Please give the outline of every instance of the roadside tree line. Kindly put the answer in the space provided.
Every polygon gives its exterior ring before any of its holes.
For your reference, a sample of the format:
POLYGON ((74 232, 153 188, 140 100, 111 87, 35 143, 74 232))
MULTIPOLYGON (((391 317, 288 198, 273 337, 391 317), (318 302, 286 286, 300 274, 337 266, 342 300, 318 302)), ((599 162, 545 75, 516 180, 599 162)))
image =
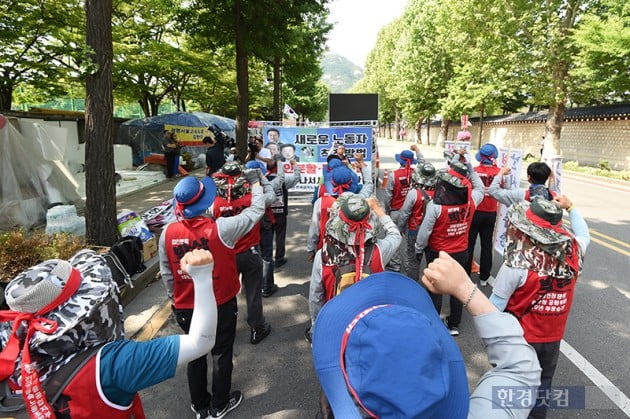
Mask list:
POLYGON ((227 116, 237 116, 237 147, 242 154, 246 153, 247 123, 250 118, 280 119, 283 101, 289 103, 299 114, 320 120, 326 111, 328 90, 320 80, 319 56, 325 47, 325 36, 328 31, 326 0, 136 0, 132 2, 113 0, 3 0, 0 7, 0 111, 12 109, 13 100, 34 102, 65 96, 86 98, 86 210, 87 240, 98 245, 111 245, 117 237, 113 149, 112 115, 114 104, 138 103, 146 116, 157 115, 160 103, 169 99, 181 110, 200 110, 227 116))
POLYGON ((409 0, 403 15, 382 29, 367 60, 364 78, 355 86, 354 91, 380 93, 380 122, 399 124, 407 120, 418 132, 421 125, 436 115, 442 115, 441 138, 445 138, 452 120, 459 120, 461 114, 479 115, 482 126, 484 116, 511 113, 527 107, 533 109, 549 109, 545 138, 545 154, 558 155, 563 118, 568 105, 591 105, 630 101, 630 8, 624 0, 551 0, 540 2, 513 0, 409 0))

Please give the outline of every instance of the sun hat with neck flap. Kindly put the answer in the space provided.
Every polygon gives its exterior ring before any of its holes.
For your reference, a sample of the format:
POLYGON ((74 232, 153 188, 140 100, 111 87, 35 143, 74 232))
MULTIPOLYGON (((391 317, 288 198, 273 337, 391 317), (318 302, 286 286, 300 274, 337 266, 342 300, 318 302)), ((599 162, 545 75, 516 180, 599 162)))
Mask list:
POLYGON ((68 261, 53 259, 38 264, 17 275, 5 288, 5 298, 10 310, 0 311, 0 345, 3 349, 0 355, 0 379, 9 379, 18 386, 32 385, 37 386, 79 354, 105 343, 124 338, 124 332, 118 287, 112 278, 111 271, 103 256, 89 250, 81 250, 68 261), (23 368, 32 362, 36 369, 23 368), (17 339, 18 333, 23 337, 17 339))
POLYGON ((455 342, 445 327, 425 290, 416 282, 398 273, 383 272, 373 274, 349 287, 326 304, 319 313, 314 328, 312 352, 315 368, 320 382, 336 417, 345 418, 380 417, 420 418, 424 417, 461 418, 468 416, 469 392, 464 360, 455 342))

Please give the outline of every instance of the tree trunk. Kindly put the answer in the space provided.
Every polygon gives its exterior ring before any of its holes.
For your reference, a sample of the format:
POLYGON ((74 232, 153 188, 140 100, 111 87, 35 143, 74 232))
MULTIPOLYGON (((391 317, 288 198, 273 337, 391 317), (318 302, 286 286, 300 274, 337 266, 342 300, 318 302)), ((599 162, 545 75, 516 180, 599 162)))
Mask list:
POLYGON ((400 112, 397 110, 396 109, 395 118, 396 129, 395 136, 395 140, 398 141, 400 140, 400 129, 401 125, 400 116, 400 112))
POLYGON ((421 134, 421 127, 423 119, 424 118, 419 117, 415 125, 416 141, 416 143, 422 143, 421 134))
POLYGON ((388 139, 392 139, 392 131, 391 133, 392 124, 390 123, 388 123, 388 139))
POLYGON ((248 59, 246 47, 246 29, 245 20, 243 16, 241 0, 235 0, 234 13, 235 11, 235 35, 236 57, 237 89, 237 105, 236 128, 236 144, 238 156, 244 162, 247 152, 248 130, 249 112, 248 108, 249 104, 248 81, 248 59))
POLYGON ((281 89, 281 67, 280 58, 275 55, 273 65, 273 84, 273 121, 281 121, 282 119, 281 89))
POLYGON ((556 92, 556 102, 550 106, 546 123, 545 124, 545 139, 543 147, 543 160, 547 160, 557 156, 561 155, 560 142, 561 133, 566 107, 567 89, 566 82, 568 75, 568 66, 566 62, 562 61, 558 61, 554 64, 553 71, 553 80, 556 92))
POLYGON ((440 131, 439 137, 436 145, 439 147, 443 147, 445 142, 448 138, 448 132, 450 124, 450 120, 449 119, 445 119, 443 118, 441 122, 440 131))
POLYGON ((543 148, 543 160, 546 160, 556 156, 560 155, 560 138, 566 107, 564 102, 557 102, 550 107, 546 123, 545 124, 545 129, 546 133, 543 148))
POLYGON ((430 137, 431 117, 429 117, 431 116, 427 117, 427 141, 426 145, 430 145, 430 137))
POLYGON ((0 85, 0 111, 10 111, 12 106, 12 99, 13 85, 8 83, 0 85))
POLYGON ((477 148, 480 149, 482 144, 483 132, 483 128, 485 105, 482 104, 480 112, 480 122, 478 138, 478 143, 477 148))
POLYGON ((146 98, 143 98, 138 100, 138 104, 139 104, 142 110, 145 117, 147 117, 151 116, 150 113, 148 102, 146 98))
POLYGON ((116 219, 115 172, 113 150, 113 123, 112 66, 113 54, 111 21, 112 15, 112 0, 86 0, 87 33, 86 44, 95 52, 91 57, 97 70, 93 73, 88 75, 86 83, 85 133, 86 143, 85 156, 86 178, 86 237, 89 242, 94 244, 108 246, 114 243, 118 235, 116 219))
POLYGON ((150 96, 148 100, 150 108, 151 116, 157 116, 158 114, 160 102, 155 96, 150 96))

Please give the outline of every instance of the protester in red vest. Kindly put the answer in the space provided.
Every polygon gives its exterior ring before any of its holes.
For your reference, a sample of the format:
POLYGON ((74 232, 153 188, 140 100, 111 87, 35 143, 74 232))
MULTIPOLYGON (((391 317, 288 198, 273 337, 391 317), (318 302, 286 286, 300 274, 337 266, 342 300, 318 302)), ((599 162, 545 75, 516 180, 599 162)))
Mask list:
MULTIPOLYGON (((236 243, 235 248, 237 267, 245 293, 247 305, 247 322, 250 328, 250 344, 258 344, 271 333, 271 326, 265 319, 263 312, 262 293, 263 271, 263 263, 260 247, 260 221, 251 230, 236 243)), ((236 162, 227 162, 212 176, 217 186, 217 196, 212 206, 212 214, 217 219, 221 217, 231 217, 239 214, 251 206, 252 199, 251 186, 247 182, 243 173, 244 167, 236 162)), ((265 194, 265 205, 270 206, 275 197, 271 184, 263 177, 262 182, 265 194)))
POLYGON ((536 350, 542 369, 541 386, 535 399, 539 402, 529 417, 544 418, 547 410, 549 391, 558 360, 560 344, 563 337, 572 302, 576 283, 582 270, 583 257, 590 240, 587 223, 564 194, 551 201, 537 196, 530 203, 522 201, 511 206, 508 211, 507 243, 504 263, 498 273, 490 299, 498 309, 512 313, 523 327, 525 340, 536 350), (567 210, 574 234, 563 227, 562 222, 563 209, 567 210))
POLYGON ((334 168, 329 178, 331 183, 330 193, 326 193, 314 202, 311 221, 308 232, 306 248, 308 253, 307 260, 312 262, 316 252, 323 246, 324 235, 331 208, 338 196, 347 191, 359 194, 364 197, 369 197, 373 192, 373 186, 370 167, 362 166, 362 175, 365 182, 363 185, 359 184, 355 175, 346 165, 334 168))
POLYGON ((222 217, 218 219, 205 215, 215 198, 216 186, 211 178, 205 176, 201 181, 194 177, 185 177, 175 187, 173 193, 177 220, 167 225, 160 236, 159 251, 161 276, 172 304, 176 320, 184 331, 188 331, 194 305, 194 290, 189 276, 182 272, 180 258, 191 249, 210 249, 218 263, 213 273, 214 287, 218 308, 217 341, 211 353, 213 357, 212 392, 207 391, 207 357, 203 356, 189 363, 187 372, 193 410, 198 418, 221 417, 238 406, 243 397, 240 391, 231 392, 232 358, 236 328, 237 310, 236 296, 240 288, 236 265, 234 247, 238 240, 254 227, 263 214, 265 205, 263 192, 259 182, 259 171, 245 172, 246 181, 252 186, 252 205, 233 217, 222 217))
POLYGON ((412 175, 412 189, 407 195, 402 207, 401 207, 397 225, 402 234, 406 233, 407 239, 406 257, 404 267, 404 274, 419 282, 419 262, 415 256, 415 245, 418 229, 421 224, 423 218, 429 201, 433 198, 435 192, 436 178, 436 171, 434 166, 428 161, 417 166, 412 175))
POLYGON ((480 245, 479 282, 481 286, 486 286, 492 266, 493 246, 493 238, 498 202, 487 193, 487 189, 499 172, 496 162, 498 155, 498 150, 493 144, 484 144, 475 156, 480 163, 480 165, 474 168, 485 187, 485 194, 483 199, 477 207, 472 220, 469 232, 469 238, 468 257, 470 262, 468 265, 472 264, 477 235, 480 239, 480 245))
MULTIPOLYGON (((309 306, 311 317, 311 326, 304 332, 308 341, 312 338, 310 332, 323 305, 343 290, 341 278, 351 284, 374 272, 381 272, 398 248, 401 238, 399 231, 391 219, 379 205, 376 198, 367 198, 347 192, 341 195, 336 202, 331 212, 331 217, 326 225, 326 232, 322 249, 317 251, 313 263, 309 292, 309 306), (385 238, 377 239, 381 225, 385 230, 385 238)), ((320 412, 323 417, 330 417, 330 407, 323 392, 320 395, 320 412)))
POLYGON ((212 282, 213 256, 206 250, 194 250, 182 256, 182 269, 194 282, 196 307, 193 315, 189 334, 169 336, 145 342, 125 340, 118 288, 103 256, 89 250, 82 250, 69 260, 48 260, 28 269, 20 274, 8 284, 5 294, 10 310, 0 311, 0 340, 3 350, 0 356, 0 374, 6 385, 0 401, 3 411, 15 416, 24 405, 29 416, 36 418, 52 417, 75 418, 103 417, 112 418, 145 418, 138 391, 173 377, 177 369, 210 351, 214 344, 217 318, 217 311, 212 282), (18 329, 21 336, 24 331, 25 339, 18 338, 18 329))
POLYGON ((503 189, 502 185, 504 181, 503 177, 507 175, 511 174, 511 169, 506 166, 502 167, 489 186, 487 191, 490 196, 506 206, 509 206, 514 203, 524 200, 529 201, 536 196, 540 196, 551 201, 558 193, 546 187, 545 184, 553 174, 551 170, 547 164, 543 162, 533 162, 527 168, 527 178, 530 185, 528 189, 503 189))
MULTIPOLYGON (((427 265, 437 257, 440 251, 444 251, 460 263, 470 274, 470 264, 466 266, 468 258, 468 233, 473 215, 476 207, 484 197, 484 188, 478 175, 472 169, 468 161, 465 165, 460 161, 466 149, 462 149, 451 157, 449 170, 438 172, 438 179, 434 199, 428 204, 425 215, 419 230, 415 246, 416 258, 420 260, 424 251, 427 265)), ((447 326, 452 336, 460 335, 458 328, 461 320, 462 304, 456 298, 450 298, 450 314, 446 319, 447 326)), ((442 302, 442 295, 430 293, 436 309, 440 314, 442 302)))
MULTIPOLYGON (((413 166, 419 161, 425 161, 416 144, 412 144, 411 150, 404 150, 400 153, 395 155, 395 158, 401 166, 391 173, 389 182, 386 184, 384 202, 390 216, 395 224, 399 224, 400 209, 401 209, 408 193, 412 188, 412 174, 414 170, 413 166)), ((392 271, 400 271, 406 263, 405 253, 406 254, 405 236, 403 238, 399 251, 394 255, 387 268, 392 271)))

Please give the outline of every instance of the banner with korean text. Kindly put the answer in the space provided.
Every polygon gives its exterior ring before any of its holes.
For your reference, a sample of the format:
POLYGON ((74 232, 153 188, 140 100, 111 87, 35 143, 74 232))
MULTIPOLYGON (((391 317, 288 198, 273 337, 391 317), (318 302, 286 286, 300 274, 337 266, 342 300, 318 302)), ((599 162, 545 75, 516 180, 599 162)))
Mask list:
POLYGON ((318 184, 323 168, 326 163, 328 155, 335 152, 338 146, 343 145, 347 156, 352 160, 355 153, 362 153, 366 164, 370 165, 372 157, 372 127, 336 127, 330 128, 308 127, 283 127, 269 126, 263 128, 263 145, 271 151, 272 156, 284 166, 289 166, 284 164, 293 159, 297 161, 301 169, 302 174, 300 183, 290 191, 313 191, 318 184))
MULTIPOLYGON (((520 178, 522 167, 522 150, 500 148, 496 164, 500 167, 508 166, 511 170, 511 174, 506 177, 503 188, 508 189, 520 188, 520 178)), ((494 238, 494 249, 503 256, 507 240, 507 226, 508 222, 507 215, 507 206, 500 204, 497 213, 494 238)))

